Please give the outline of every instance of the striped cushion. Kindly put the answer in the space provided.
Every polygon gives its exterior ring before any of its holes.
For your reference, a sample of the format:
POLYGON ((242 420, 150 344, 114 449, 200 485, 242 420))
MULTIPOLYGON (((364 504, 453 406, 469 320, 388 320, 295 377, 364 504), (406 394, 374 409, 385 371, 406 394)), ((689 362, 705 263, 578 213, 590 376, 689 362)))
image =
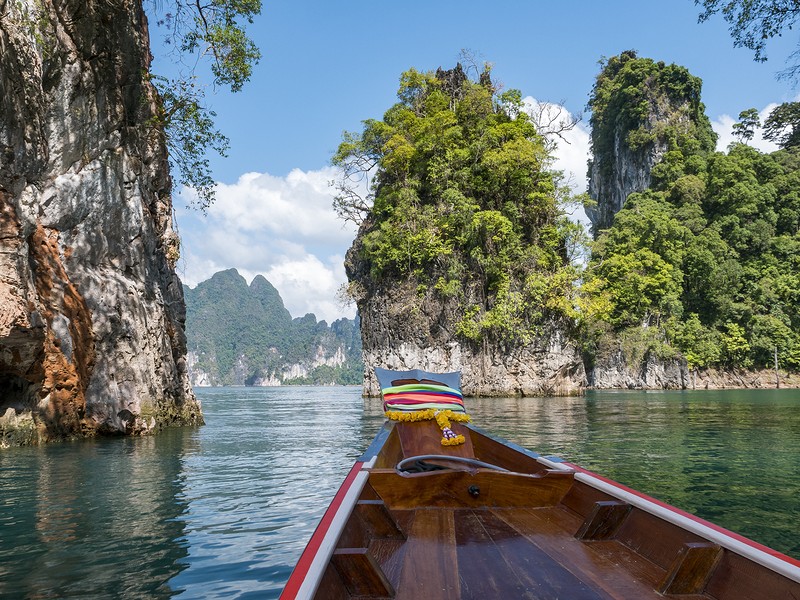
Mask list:
POLYGON ((382 394, 384 402, 384 411, 396 410, 407 411, 425 410, 432 408, 438 410, 447 409, 457 412, 465 412, 462 395, 459 390, 447 386, 418 383, 412 383, 382 389, 382 394))

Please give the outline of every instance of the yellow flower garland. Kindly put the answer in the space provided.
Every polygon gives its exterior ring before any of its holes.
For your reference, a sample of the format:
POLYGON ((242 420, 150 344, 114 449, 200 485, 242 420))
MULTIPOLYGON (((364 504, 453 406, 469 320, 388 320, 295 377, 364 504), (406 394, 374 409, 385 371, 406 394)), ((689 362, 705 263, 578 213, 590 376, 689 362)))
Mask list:
POLYGON ((460 422, 470 422, 470 416, 464 413, 457 413, 448 409, 442 410, 427 409, 423 410, 407 412, 403 411, 388 411, 384 414, 388 419, 400 422, 412 422, 435 419, 443 434, 441 442, 442 446, 453 446, 465 443, 465 437, 460 434, 457 435, 452 432, 451 425, 451 421, 460 422))

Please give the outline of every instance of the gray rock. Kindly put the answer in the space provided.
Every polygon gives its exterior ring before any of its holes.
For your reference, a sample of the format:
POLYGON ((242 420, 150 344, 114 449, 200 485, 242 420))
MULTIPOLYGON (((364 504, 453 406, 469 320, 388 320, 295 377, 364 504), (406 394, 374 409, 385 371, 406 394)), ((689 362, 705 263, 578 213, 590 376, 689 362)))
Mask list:
POLYGON ((113 3, 57 3, 47 0, 7 3, 0 23, 0 329, 0 413, 13 404, 22 405, 37 424, 38 441, 106 432, 141 433, 163 425, 202 422, 200 408, 180 363, 186 354, 182 289, 174 270, 176 235, 172 228, 171 184, 163 135, 151 122, 156 104, 155 92, 145 78, 150 58, 147 25, 140 3, 130 0, 113 3))
MULTIPOLYGON (((419 299, 412 284, 394 284, 372 288, 357 301, 361 317, 362 351, 365 368, 364 395, 377 396, 380 391, 372 369, 376 366, 399 370, 419 368, 435 372, 462 371, 462 390, 466 396, 517 396, 578 395, 582 393, 587 382, 582 359, 575 344, 557 324, 549 324, 538 338, 527 344, 516 346, 486 343, 479 347, 460 341, 453 332, 460 315, 455 307, 429 293, 419 299)), ((349 276, 359 276, 355 249, 348 253, 349 276)))
POLYGON ((620 348, 598 360, 589 373, 589 385, 596 389, 685 389, 691 386, 689 370, 686 361, 683 357, 667 358, 660 358, 651 352, 646 353, 639 362, 626 357, 620 348))

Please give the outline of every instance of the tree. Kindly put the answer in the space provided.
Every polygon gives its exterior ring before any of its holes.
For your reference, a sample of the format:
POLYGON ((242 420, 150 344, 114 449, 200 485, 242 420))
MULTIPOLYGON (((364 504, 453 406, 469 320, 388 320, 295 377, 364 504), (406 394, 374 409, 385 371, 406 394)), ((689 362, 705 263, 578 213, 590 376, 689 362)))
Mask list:
MULTIPOLYGON (((702 5, 704 10, 699 16, 699 22, 705 22, 715 14, 721 12, 725 21, 729 24, 735 47, 746 47, 754 52, 754 60, 762 62, 767 60, 766 47, 768 40, 776 36, 780 36, 784 30, 790 30, 800 17, 800 3, 796 0, 695 0, 695 4, 702 5)), ((791 56, 796 62, 792 64, 782 73, 783 77, 794 79, 800 74, 800 45, 791 56)))
POLYGON ((797 147, 800 146, 800 102, 788 102, 780 105, 773 110, 765 121, 764 128, 764 138, 773 141, 783 148, 797 147))
POLYGON ((735 123, 732 128, 734 137, 738 139, 740 143, 747 143, 754 137, 755 131, 760 125, 760 121, 758 111, 753 107, 739 113, 739 122, 735 123))
POLYGON ((165 43, 174 49, 176 65, 191 65, 171 79, 151 73, 151 81, 159 92, 162 102, 161 110, 154 122, 165 131, 171 165, 177 172, 179 182, 195 189, 199 199, 196 205, 203 211, 215 200, 214 183, 206 154, 211 149, 225 157, 229 140, 216 128, 214 120, 216 114, 205 106, 205 87, 197 73, 200 65, 210 63, 213 86, 228 86, 232 92, 238 92, 251 77, 253 66, 260 60, 260 51, 247 35, 242 22, 252 24, 253 18, 261 12, 261 0, 214 0, 204 3, 187 0, 169 0, 165 3, 152 0, 153 12, 164 14, 156 22, 166 30, 165 43))
POLYGON ((419 295, 433 294, 451 304, 459 318, 454 328, 461 337, 476 343, 489 337, 513 342, 531 336, 547 318, 569 319, 577 272, 568 259, 578 236, 567 220, 561 218, 565 191, 558 174, 550 170, 553 160, 543 136, 525 109, 519 90, 498 93, 486 69, 472 77, 459 63, 454 69, 423 73, 412 68, 401 75, 397 102, 386 111, 382 120, 365 119, 361 133, 346 133, 332 161, 343 170, 334 205, 340 216, 362 224, 351 260, 358 261, 359 284, 389 286, 398 281, 414 283, 419 295))
MULTIPOLYGON (((600 352, 626 338, 641 351, 667 352, 664 343, 681 352, 693 368, 720 365, 731 368, 772 366, 776 351, 781 365, 797 369, 800 350, 800 167, 800 102, 781 104, 766 121, 766 134, 785 148, 767 155, 744 143, 732 144, 725 154, 705 145, 702 126, 676 133, 677 144, 671 145, 652 169, 651 188, 630 194, 608 228, 598 236, 585 272, 579 307, 588 341, 587 352, 600 352)), ((642 89, 640 82, 657 83, 657 64, 627 53, 609 60, 593 91, 593 123, 613 133, 621 118, 634 116, 642 89)), ((742 111, 736 132, 742 141, 751 140, 758 122, 758 112, 753 109, 742 111)), ((682 81, 693 82, 674 68, 671 77, 661 81, 678 90, 682 81)), ((595 153, 602 147, 603 138, 594 137, 595 153)), ((667 131, 661 123, 656 123, 652 131, 667 131)))

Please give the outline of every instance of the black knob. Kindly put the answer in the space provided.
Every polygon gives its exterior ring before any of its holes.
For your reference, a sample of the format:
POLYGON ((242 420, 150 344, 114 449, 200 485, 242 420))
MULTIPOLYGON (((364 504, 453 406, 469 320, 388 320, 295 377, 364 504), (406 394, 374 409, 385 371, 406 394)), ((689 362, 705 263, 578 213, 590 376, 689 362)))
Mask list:
POLYGON ((476 485, 472 485, 468 488, 468 492, 470 496, 474 498, 478 498, 480 494, 480 488, 476 485))

